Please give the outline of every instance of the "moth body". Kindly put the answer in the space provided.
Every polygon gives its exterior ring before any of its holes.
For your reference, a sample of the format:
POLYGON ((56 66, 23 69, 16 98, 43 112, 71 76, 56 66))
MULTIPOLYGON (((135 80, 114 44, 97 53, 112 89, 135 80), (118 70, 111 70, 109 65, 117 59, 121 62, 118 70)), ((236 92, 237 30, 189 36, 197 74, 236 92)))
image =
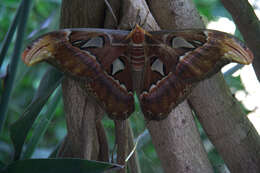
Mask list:
POLYGON ((133 71, 142 71, 144 69, 145 57, 144 53, 144 49, 143 45, 140 44, 140 46, 138 45, 139 46, 133 45, 131 46, 129 52, 130 52, 131 66, 133 71))

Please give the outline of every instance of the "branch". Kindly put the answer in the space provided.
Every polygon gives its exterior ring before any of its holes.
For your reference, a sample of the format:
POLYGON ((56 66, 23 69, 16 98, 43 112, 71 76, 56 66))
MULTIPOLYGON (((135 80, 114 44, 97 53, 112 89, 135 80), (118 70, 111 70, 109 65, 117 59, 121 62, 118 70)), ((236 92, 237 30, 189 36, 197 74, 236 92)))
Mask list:
POLYGON ((99 153, 98 160, 100 161, 109 162, 109 146, 107 136, 103 125, 101 121, 97 121, 96 125, 99 144, 100 145, 99 149, 99 153))
MULTIPOLYGON (((66 116, 68 133, 62 146, 59 153, 59 157, 74 157, 88 159, 97 159, 98 155, 99 147, 97 134, 96 129, 96 119, 98 119, 99 114, 102 114, 101 108, 93 101, 88 96, 81 93, 85 93, 85 91, 80 87, 79 83, 71 79, 68 78, 62 82, 63 92, 64 107, 66 116)), ((99 27, 103 25, 104 17, 104 10, 105 6, 103 1, 79 0, 74 0, 73 2, 69 0, 62 0, 61 17, 61 23, 60 21, 61 28, 86 27, 99 27)))
MULTIPOLYGON (((250 170, 259 171, 259 156, 257 159, 257 154, 259 154, 259 138, 255 130, 240 108, 235 102, 223 79, 223 76, 219 74, 214 76, 209 80, 201 82, 193 91, 189 99, 206 133, 210 135, 209 137, 212 143, 213 143, 228 166, 231 172, 247 172, 250 167, 250 170), (241 134, 249 134, 248 136, 244 136, 241 134)), ((162 28, 174 27, 177 28, 203 28, 203 25, 195 9, 194 4, 190 3, 190 1, 183 1, 183 3, 172 1, 170 4, 167 0, 159 1, 154 0, 149 3, 155 7, 150 7, 156 19, 163 19, 170 15, 173 15, 175 20, 171 20, 167 22, 158 21, 162 28), (164 8, 157 15, 153 11, 164 8), (168 3, 168 5, 162 7, 162 3, 168 3), (159 16, 164 14, 166 16, 159 17, 159 16), (166 10, 168 9, 176 9, 174 10, 166 10)))
MULTIPOLYGON (((133 154, 129 160, 128 165, 128 167, 131 173, 141 173, 141 171, 138 155, 136 148, 133 154)), ((127 154, 131 153, 135 146, 134 140, 134 136, 132 128, 130 122, 130 120, 127 120, 128 137, 128 152, 127 154)))
POLYGON ((221 73, 218 74, 209 79, 202 82, 194 89, 189 99, 190 102, 198 118, 210 140, 216 148, 231 172, 240 173, 247 173, 249 169, 251 173, 257 173, 260 169, 260 160, 259 156, 260 140, 259 136, 253 126, 248 119, 238 103, 232 95, 221 73))
MULTIPOLYGON (((128 148, 128 134, 127 121, 125 120, 114 120, 115 126, 116 145, 117 147, 117 163, 121 165, 125 165, 125 160, 128 153, 127 154, 128 148)), ((127 172, 126 165, 125 168, 119 170, 118 173, 125 173, 127 172)))
POLYGON ((229 11, 233 18, 244 39, 248 46, 253 52, 255 56, 255 58, 253 64, 258 80, 260 81, 260 24, 258 19, 254 12, 254 10, 248 1, 242 0, 221 0, 225 8, 229 11))
POLYGON ((106 6, 104 26, 104 28, 110 28, 114 29, 118 27, 118 21, 120 16, 120 12, 121 2, 119 4, 118 0, 110 0, 109 2, 106 0, 106 3, 108 3, 106 6), (116 17, 116 21, 115 19, 116 17))

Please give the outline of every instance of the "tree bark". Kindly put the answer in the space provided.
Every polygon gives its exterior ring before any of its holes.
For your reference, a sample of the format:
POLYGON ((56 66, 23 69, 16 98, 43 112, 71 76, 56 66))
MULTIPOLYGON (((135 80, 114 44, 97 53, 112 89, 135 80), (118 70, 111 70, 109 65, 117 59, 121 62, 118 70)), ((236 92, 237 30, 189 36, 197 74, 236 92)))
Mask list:
MULTIPOLYGON (((149 121, 147 127, 151 135, 152 140, 165 172, 206 172, 208 173, 213 171, 208 159, 193 118, 191 110, 186 102, 183 102, 169 114, 168 118, 159 122, 149 121)), ((189 1, 178 1, 160 0, 162 1, 151 0, 149 3, 149 7, 153 16, 159 24, 161 28, 170 30, 175 29, 192 28, 203 28, 203 24, 201 21, 193 3, 189 1)))
MULTIPOLYGON (((200 83, 193 91, 189 99, 189 100, 197 115, 204 129, 212 143, 214 144, 217 150, 222 157, 231 172, 245 173, 248 172, 260 172, 260 140, 257 132, 246 116, 237 102, 232 96, 221 74, 218 74, 213 77, 200 83)), ((260 63, 259 59, 260 55, 259 46, 260 41, 257 37, 260 31, 260 25, 258 20, 254 13, 252 8, 247 1, 238 0, 222 0, 222 2, 232 15, 242 34, 249 47, 252 49, 256 58, 254 61, 254 66, 259 80, 259 71, 260 63)))
POLYGON ((152 13, 157 22, 162 29, 171 29, 171 30, 175 29, 196 28, 204 28, 204 25, 194 4, 194 3, 189 0, 163 0, 159 1, 153 0, 149 0, 148 3, 152 13))
POLYGON ((128 134, 127 121, 125 120, 115 120, 115 135, 116 139, 117 155, 117 163, 121 165, 125 165, 125 167, 122 169, 117 172, 119 173, 126 173, 127 171, 126 164, 125 164, 125 160, 127 156, 128 148, 128 134))
MULTIPOLYGON (((222 75, 218 74, 210 79, 211 83, 210 85, 207 81, 201 83, 192 93, 189 100, 197 114, 207 134, 213 134, 219 138, 209 137, 212 141, 228 166, 231 172, 248 172, 248 170, 259 172, 259 138, 254 128, 245 116, 241 109, 237 105, 232 109, 222 105, 235 102, 229 91, 223 79, 222 75), (232 136, 223 136, 223 134, 232 134, 232 136), (210 129, 219 129, 214 131, 210 129), (200 86, 204 84, 204 88, 200 86), (215 97, 216 101, 212 101, 215 97), (250 134, 246 136, 242 134, 250 134), (222 141, 220 143, 220 136, 222 141), (233 147, 238 145, 240 147, 233 147), (219 114, 220 111, 223 114, 219 114)), ((193 5, 188 2, 190 1, 177 0, 173 2, 165 0, 166 1, 150 1, 154 8, 150 7, 156 19, 163 19, 158 21, 158 22, 162 28, 171 27, 177 28, 181 27, 186 28, 202 28, 204 27, 200 19, 196 13, 193 5), (174 20, 167 20, 170 16, 174 16, 174 20), (177 9, 172 11, 165 8, 167 5, 171 9, 177 9), (153 12, 157 10, 160 11, 157 15, 153 12), (166 6, 162 4, 167 2, 166 6), (194 24, 190 24, 193 20, 194 24), (161 22, 163 21, 169 21, 167 22, 161 22)))
POLYGON ((148 123, 147 127, 151 135, 152 141, 155 147, 157 153, 160 160, 165 173, 177 172, 194 173, 206 172, 208 173, 213 172, 212 168, 207 158, 207 155, 203 146, 198 132, 190 109, 188 109, 188 105, 186 101, 175 108, 166 119, 159 122, 155 121, 152 121, 148 123))
MULTIPOLYGON (((128 165, 128 167, 131 173, 141 173, 141 169, 138 156, 137 149, 136 149, 133 154, 129 160, 128 165)), ((131 153, 134 148, 135 145, 134 140, 134 136, 132 128, 129 120, 127 120, 127 124, 125 125, 127 125, 128 133, 128 153, 131 153)))
MULTIPOLYGON (((222 75, 219 73, 211 78, 202 82, 194 89, 189 99, 189 100, 209 138, 216 148, 219 153, 222 157, 231 172, 242 173, 251 172, 253 173, 260 172, 260 140, 257 132, 246 116, 237 102, 233 97, 224 80, 222 75)), ((260 33, 260 24, 253 11, 252 8, 247 1, 227 0, 222 0, 222 2, 231 13, 241 32, 249 46, 253 51, 257 59, 255 59, 255 69, 258 69, 260 53, 259 52, 259 39, 255 37, 260 33)))
POLYGON ((234 98, 224 80, 222 74, 219 73, 213 77, 200 83, 193 91, 189 99, 191 104, 194 109, 199 120, 209 138, 225 162, 232 173, 255 173, 260 172, 260 140, 258 133, 248 119, 238 103, 234 98))
MULTIPOLYGON (((67 124, 67 128, 68 132, 64 142, 59 153, 59 157, 75 157, 89 159, 98 159, 98 154, 99 149, 98 138, 96 128, 96 122, 98 115, 103 113, 99 106, 86 95, 84 90, 79 86, 78 82, 68 78, 62 83, 63 95, 64 107, 66 116, 67 124)), ((84 27, 102 27, 104 22, 104 9, 105 7, 103 2, 92 0, 84 1, 86 0, 76 0, 72 1, 68 0, 63 0, 62 4, 61 13, 60 26, 61 28, 84 27)))
POLYGON ((233 19, 240 31, 245 41, 251 50, 253 51, 255 58, 253 62, 254 69, 256 73, 258 79, 260 82, 260 24, 259 20, 254 12, 254 8, 250 5, 248 1, 242 0, 221 0, 225 8, 229 11, 232 16, 233 19))

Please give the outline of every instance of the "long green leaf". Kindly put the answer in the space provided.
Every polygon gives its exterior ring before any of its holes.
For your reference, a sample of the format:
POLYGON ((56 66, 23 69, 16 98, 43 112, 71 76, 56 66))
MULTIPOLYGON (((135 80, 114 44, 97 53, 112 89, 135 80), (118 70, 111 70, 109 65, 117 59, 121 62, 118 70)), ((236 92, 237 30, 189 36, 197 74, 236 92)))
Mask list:
POLYGON ((19 24, 17 30, 17 36, 14 48, 14 51, 11 60, 10 64, 10 68, 8 68, 8 78, 7 76, 5 87, 1 97, 0 106, 0 133, 2 130, 3 126, 5 122, 7 112, 10 98, 11 97, 11 93, 14 87, 14 83, 17 69, 17 65, 20 58, 24 36, 26 26, 29 10, 30 10, 31 0, 23 0, 22 3, 23 3, 22 6, 20 19, 19 24))
POLYGON ((38 90, 37 90, 31 103, 26 109, 19 119, 14 123, 11 125, 10 130, 10 134, 15 150, 14 160, 16 160, 20 158, 21 153, 24 142, 28 133, 31 128, 34 121, 40 112, 42 108, 47 101, 49 97, 57 87, 60 83, 63 78, 63 74, 58 71, 52 67, 48 67, 51 68, 46 72, 41 81, 38 90))
POLYGON ((39 123, 37 123, 30 140, 26 146, 26 150, 25 151, 22 155, 21 159, 29 159, 33 153, 37 145, 42 137, 45 133, 52 119, 59 101, 61 98, 61 89, 60 86, 52 99, 51 99, 50 103, 47 104, 47 110, 45 114, 40 116, 39 123))
POLYGON ((0 162, 0 171, 6 166, 1 160, 0 162))
MULTIPOLYGON (((41 23, 39 27, 38 27, 34 30, 27 36, 25 41, 24 44, 27 45, 33 41, 34 40, 41 35, 54 29, 54 27, 50 25, 54 23, 55 23, 54 18, 54 14, 51 14, 46 20, 41 23)), ((20 84, 23 80, 24 76, 29 72, 29 74, 31 70, 29 70, 28 66, 27 66, 22 62, 20 61, 21 64, 17 65, 19 66, 16 78, 17 79, 14 84, 15 84, 15 86, 20 84), (24 65, 21 65, 22 64, 24 65)), ((54 13, 53 11, 52 13, 54 13)))
POLYGON ((25 1, 22 1, 19 6, 14 18, 11 24, 11 25, 8 30, 3 42, 0 52, 0 67, 1 67, 5 56, 6 56, 7 51, 9 47, 15 31, 19 22, 19 18, 21 14, 21 10, 23 6, 23 2, 25 1))
POLYGON ((77 159, 30 159, 28 160, 21 160, 14 162, 4 169, 2 173, 55 173, 59 172, 66 173, 101 173, 105 171, 115 169, 119 169, 123 167, 119 165, 102 162, 92 161, 77 159))

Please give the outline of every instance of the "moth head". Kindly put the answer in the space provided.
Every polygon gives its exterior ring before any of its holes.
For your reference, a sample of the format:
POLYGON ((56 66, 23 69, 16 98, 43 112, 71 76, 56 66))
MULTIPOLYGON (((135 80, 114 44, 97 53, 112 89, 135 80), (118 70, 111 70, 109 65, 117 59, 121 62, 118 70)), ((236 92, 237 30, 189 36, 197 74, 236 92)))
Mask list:
POLYGON ((69 30, 65 30, 61 32, 52 32, 44 35, 40 37, 31 43, 24 51, 22 55, 22 59, 26 65, 27 64, 29 66, 39 63, 39 62, 53 58, 54 58, 55 48, 58 44, 56 43, 63 42, 67 39, 70 32, 69 30))
POLYGON ((134 28, 135 29, 131 29, 133 30, 127 35, 126 40, 130 38, 132 39, 133 43, 138 44, 139 44, 143 43, 145 38, 144 39, 145 35, 147 35, 151 37, 151 34, 146 31, 141 27, 137 24, 136 24, 134 28))

